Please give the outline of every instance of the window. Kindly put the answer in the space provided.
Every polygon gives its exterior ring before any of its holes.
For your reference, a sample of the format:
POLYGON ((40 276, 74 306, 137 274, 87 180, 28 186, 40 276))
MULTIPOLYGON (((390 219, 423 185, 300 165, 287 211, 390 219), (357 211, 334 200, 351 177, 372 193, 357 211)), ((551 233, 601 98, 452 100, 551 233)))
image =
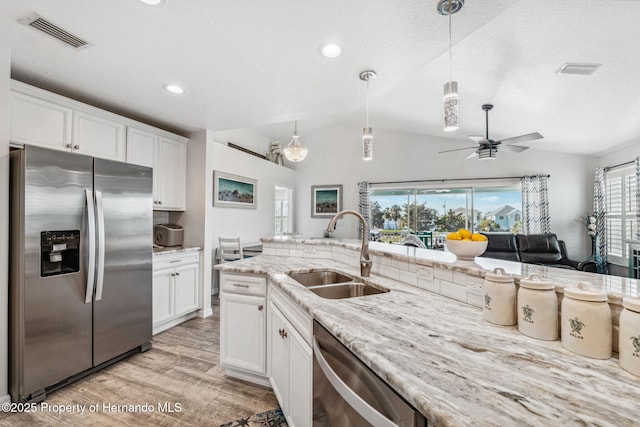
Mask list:
POLYGON ((274 228, 275 234, 291 233, 292 229, 291 209, 292 193, 291 189, 284 187, 275 187, 275 224, 274 228))
POLYGON ((605 186, 607 215, 606 219, 607 241, 607 257, 609 262, 621 265, 626 265, 628 260, 628 249, 627 240, 634 239, 637 231, 636 214, 637 208, 635 195, 637 186, 634 166, 609 171, 606 175, 605 186))
POLYGON ((406 188, 373 187, 370 198, 372 228, 381 230, 381 240, 387 242, 397 242, 402 240, 403 234, 428 232, 444 234, 462 227, 476 231, 498 231, 521 232, 522 202, 519 180, 494 184, 485 182, 476 185, 453 186, 406 188))

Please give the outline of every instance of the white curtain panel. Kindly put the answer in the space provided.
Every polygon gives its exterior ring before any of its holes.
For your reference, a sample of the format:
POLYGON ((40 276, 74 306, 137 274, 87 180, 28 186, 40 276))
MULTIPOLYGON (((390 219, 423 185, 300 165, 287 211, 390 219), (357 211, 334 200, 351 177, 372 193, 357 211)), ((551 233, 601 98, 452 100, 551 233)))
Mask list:
POLYGON ((606 198, 605 189, 606 169, 601 167, 595 169, 594 186, 593 215, 595 216, 597 229, 595 259, 598 273, 607 274, 608 270, 607 263, 607 253, 606 210, 606 198))
MULTIPOLYGON (((371 231, 370 208, 370 198, 371 186, 369 182, 358 182, 359 194, 359 211, 365 220, 367 226, 367 230, 371 231)), ((362 224, 358 223, 358 238, 362 238, 363 233, 363 229, 362 224)))
POLYGON ((521 181, 522 191, 523 219, 523 234, 542 234, 551 232, 549 210, 548 185, 548 175, 527 175, 522 177, 521 181))

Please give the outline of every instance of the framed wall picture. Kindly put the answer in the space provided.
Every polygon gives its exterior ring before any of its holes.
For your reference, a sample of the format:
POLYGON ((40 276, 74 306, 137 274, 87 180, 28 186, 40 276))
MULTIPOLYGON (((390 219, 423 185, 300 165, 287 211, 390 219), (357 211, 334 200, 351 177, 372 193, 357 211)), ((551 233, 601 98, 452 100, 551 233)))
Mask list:
POLYGON ((257 209, 257 180, 228 173, 219 171, 214 171, 214 183, 213 206, 218 207, 246 208, 257 209))
POLYGON ((342 210, 343 192, 343 185, 317 185, 311 187, 311 216, 315 218, 329 217, 333 216, 342 210))

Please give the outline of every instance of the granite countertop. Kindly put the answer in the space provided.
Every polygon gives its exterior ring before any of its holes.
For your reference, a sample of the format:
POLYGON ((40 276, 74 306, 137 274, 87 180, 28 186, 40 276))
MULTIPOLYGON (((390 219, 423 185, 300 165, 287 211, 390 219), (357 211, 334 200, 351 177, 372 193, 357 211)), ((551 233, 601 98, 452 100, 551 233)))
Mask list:
POLYGON ((181 252, 192 251, 197 251, 201 249, 201 247, 196 247, 198 246, 192 247, 176 246, 173 246, 169 247, 161 247, 157 248, 155 247, 153 248, 153 252, 154 256, 157 255, 163 255, 181 252))
POLYGON ((254 258, 215 266, 222 271, 264 274, 326 328, 427 418, 430 425, 441 426, 494 425, 593 425, 610 426, 635 425, 640 417, 640 407, 637 403, 640 379, 619 368, 617 359, 597 360, 576 355, 563 348, 560 341, 541 341, 521 335, 515 327, 499 327, 483 321, 481 309, 389 279, 375 275, 366 280, 373 285, 388 288, 390 293, 340 300, 330 300, 319 297, 300 285, 284 273, 292 271, 311 271, 324 267, 358 277, 358 267, 330 260, 279 256, 262 255, 254 258))
MULTIPOLYGON (((463 272, 472 276, 483 277, 486 272, 491 271, 495 268, 503 268, 508 274, 512 274, 517 284, 520 278, 526 278, 533 274, 538 274, 544 279, 552 281, 556 286, 556 291, 561 293, 566 286, 574 286, 579 282, 589 282, 594 288, 604 291, 608 294, 610 303, 621 305, 622 299, 627 296, 640 296, 640 281, 632 278, 599 274, 588 272, 508 261, 485 257, 476 257, 475 261, 457 260, 456 256, 449 252, 376 242, 369 242, 369 251, 371 255, 386 258, 414 262, 420 265, 426 265, 463 272)), ((322 245, 360 250, 360 240, 350 239, 290 238, 272 237, 264 237, 262 242, 272 244, 289 244, 322 245)))

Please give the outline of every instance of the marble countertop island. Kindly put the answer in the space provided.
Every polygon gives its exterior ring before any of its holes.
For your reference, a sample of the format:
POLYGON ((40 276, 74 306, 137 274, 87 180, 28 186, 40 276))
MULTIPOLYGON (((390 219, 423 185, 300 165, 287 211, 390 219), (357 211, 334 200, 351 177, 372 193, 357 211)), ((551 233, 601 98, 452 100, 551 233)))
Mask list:
POLYGON ((311 271, 324 268, 359 276, 358 266, 327 259, 263 255, 215 267, 222 271, 264 274, 329 331, 427 418, 429 425, 442 426, 547 426, 588 425, 611 426, 637 425, 640 415, 640 379, 622 370, 615 359, 597 360, 578 356, 564 349, 559 341, 548 342, 536 340, 520 334, 516 327, 499 327, 483 321, 481 309, 375 274, 365 280, 372 285, 389 289, 388 293, 341 300, 324 299, 312 293, 284 273, 295 271, 311 271))

